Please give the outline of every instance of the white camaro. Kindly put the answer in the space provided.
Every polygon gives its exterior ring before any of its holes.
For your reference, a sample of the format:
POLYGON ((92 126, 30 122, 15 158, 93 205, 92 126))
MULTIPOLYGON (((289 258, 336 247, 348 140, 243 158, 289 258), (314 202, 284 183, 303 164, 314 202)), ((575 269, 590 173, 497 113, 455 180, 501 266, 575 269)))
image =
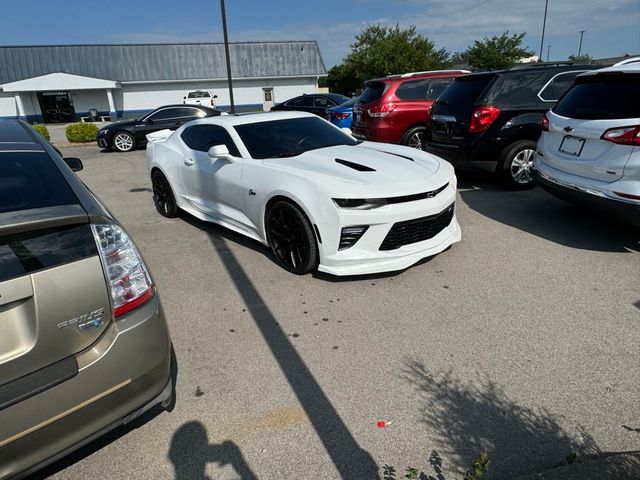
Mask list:
POLYGON ((455 216, 456 178, 450 164, 436 156, 404 146, 358 141, 330 123, 312 114, 297 112, 275 112, 262 114, 211 117, 189 122, 173 132, 164 131, 151 134, 146 152, 156 208, 165 217, 175 217, 181 209, 203 220, 216 223, 270 246, 281 266, 295 274, 305 274, 315 269, 335 275, 354 275, 399 270, 440 252, 461 239, 461 231, 455 216))

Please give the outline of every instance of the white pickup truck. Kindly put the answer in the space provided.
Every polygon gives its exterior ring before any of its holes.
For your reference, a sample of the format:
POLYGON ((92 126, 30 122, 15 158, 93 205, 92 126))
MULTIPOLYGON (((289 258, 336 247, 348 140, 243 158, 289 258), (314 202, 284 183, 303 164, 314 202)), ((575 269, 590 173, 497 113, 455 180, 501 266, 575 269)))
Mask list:
POLYGON ((215 100, 213 100, 217 98, 217 95, 212 95, 210 91, 200 90, 190 91, 187 95, 183 97, 183 104, 199 105, 215 107, 215 100))

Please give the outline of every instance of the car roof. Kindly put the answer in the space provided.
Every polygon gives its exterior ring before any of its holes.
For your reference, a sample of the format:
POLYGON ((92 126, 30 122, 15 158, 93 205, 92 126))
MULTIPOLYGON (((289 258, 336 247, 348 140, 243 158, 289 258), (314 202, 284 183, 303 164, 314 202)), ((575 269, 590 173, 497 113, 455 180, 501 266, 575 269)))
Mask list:
POLYGON ((27 150, 32 151, 36 150, 40 151, 44 151, 44 149, 38 138, 33 135, 22 123, 21 121, 8 119, 0 121, 0 152, 5 151, 27 150))
POLYGON ((557 73, 565 71, 586 70, 593 70, 598 68, 598 65, 588 64, 578 64, 570 62, 562 63, 541 63, 521 64, 505 69, 489 70, 471 73, 457 78, 459 80, 507 75, 520 75, 534 72, 557 73))
POLYGON ((229 115, 209 117, 192 121, 186 124, 187 126, 194 125, 208 124, 227 125, 232 126, 255 123, 281 120, 299 118, 320 118, 312 113, 296 111, 275 111, 270 112, 236 115, 229 115))
POLYGON ((640 73, 640 57, 635 57, 623 61, 608 67, 602 68, 581 74, 581 77, 600 74, 605 73, 613 73, 617 72, 624 73, 640 73))
POLYGON ((374 82, 378 81, 379 82, 399 80, 412 79, 418 79, 434 77, 443 76, 454 74, 462 75, 472 73, 468 70, 433 70, 431 71, 412 72, 401 74, 396 74, 378 78, 368 80, 364 83, 374 82))

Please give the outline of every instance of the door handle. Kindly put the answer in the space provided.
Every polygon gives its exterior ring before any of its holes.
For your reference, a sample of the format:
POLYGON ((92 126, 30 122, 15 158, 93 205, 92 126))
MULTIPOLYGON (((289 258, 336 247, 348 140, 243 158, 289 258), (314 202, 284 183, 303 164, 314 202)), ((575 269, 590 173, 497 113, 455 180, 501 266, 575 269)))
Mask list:
POLYGON ((190 158, 185 158, 184 161, 184 165, 188 166, 192 166, 194 163, 192 159, 190 158))

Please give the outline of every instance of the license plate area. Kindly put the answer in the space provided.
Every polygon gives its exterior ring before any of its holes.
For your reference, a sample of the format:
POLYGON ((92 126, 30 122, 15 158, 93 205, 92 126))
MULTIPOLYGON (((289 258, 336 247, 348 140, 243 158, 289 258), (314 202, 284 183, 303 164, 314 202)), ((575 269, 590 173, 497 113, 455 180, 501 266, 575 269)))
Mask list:
POLYGON ((577 138, 572 136, 566 135, 563 139, 559 147, 559 151, 568 155, 576 157, 579 157, 581 153, 584 146, 585 140, 581 138, 577 138))

